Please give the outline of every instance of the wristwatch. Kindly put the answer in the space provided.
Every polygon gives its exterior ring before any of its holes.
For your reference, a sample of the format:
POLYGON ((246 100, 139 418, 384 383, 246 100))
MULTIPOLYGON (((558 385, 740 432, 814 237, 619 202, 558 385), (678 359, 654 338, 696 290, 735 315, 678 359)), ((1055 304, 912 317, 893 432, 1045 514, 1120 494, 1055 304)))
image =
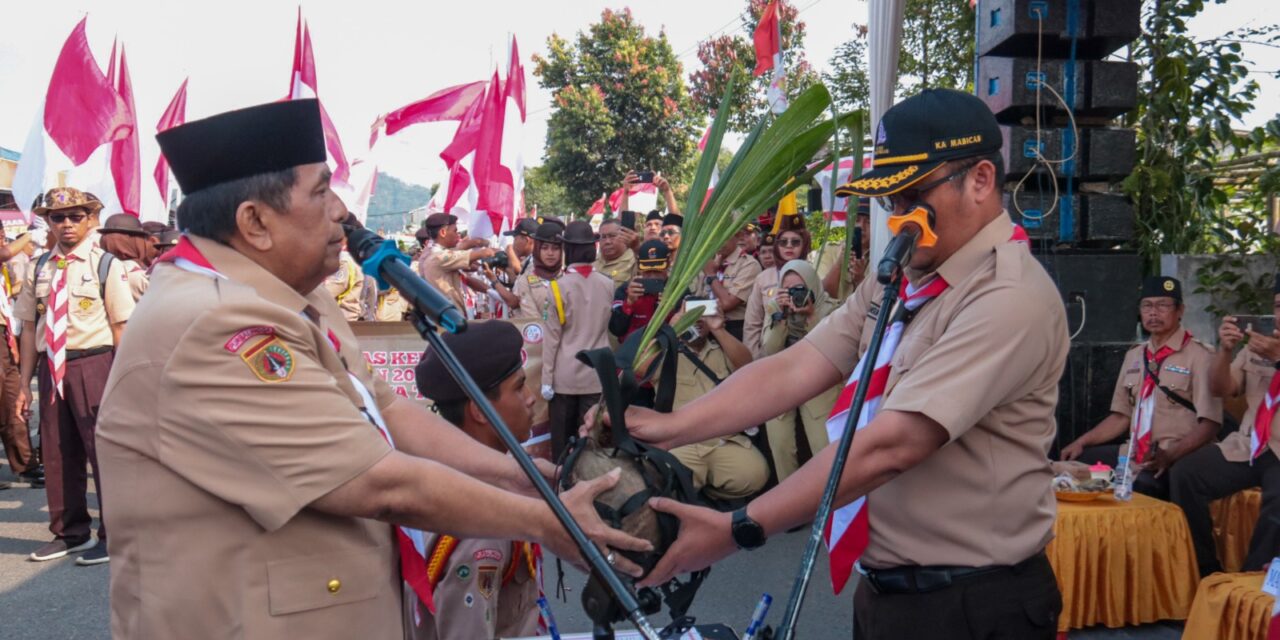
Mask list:
POLYGON ((766 536, 761 525, 749 517, 745 506, 733 512, 732 517, 731 532, 733 540, 739 549, 750 550, 763 546, 766 541, 766 536))
POLYGON ((705 276, 704 282, 709 289, 712 286, 713 282, 717 280, 717 276, 705 276))

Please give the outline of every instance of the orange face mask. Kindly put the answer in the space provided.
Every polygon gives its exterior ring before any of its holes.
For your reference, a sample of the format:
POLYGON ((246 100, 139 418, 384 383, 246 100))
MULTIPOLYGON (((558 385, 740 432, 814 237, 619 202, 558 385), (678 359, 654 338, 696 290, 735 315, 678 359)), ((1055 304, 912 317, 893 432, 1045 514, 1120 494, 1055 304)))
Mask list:
POLYGON ((896 236, 904 225, 911 223, 917 224, 921 230, 920 237, 917 244, 917 248, 927 248, 936 245, 938 238, 932 227, 932 221, 934 217, 934 211, 926 204, 916 204, 909 210, 900 215, 890 216, 887 220, 887 225, 892 234, 896 236))

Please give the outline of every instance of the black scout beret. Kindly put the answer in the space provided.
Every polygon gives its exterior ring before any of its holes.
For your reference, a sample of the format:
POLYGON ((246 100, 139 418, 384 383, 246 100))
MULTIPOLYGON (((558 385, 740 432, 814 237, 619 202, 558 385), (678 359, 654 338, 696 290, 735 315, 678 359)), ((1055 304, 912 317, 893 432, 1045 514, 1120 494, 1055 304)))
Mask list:
POLYGON ((1141 298, 1165 297, 1171 298, 1180 303, 1182 302, 1182 287, 1180 281, 1172 277, 1158 276, 1153 276, 1145 279, 1143 283, 1141 294, 1141 298))
POLYGON ((280 171, 303 165, 325 162, 327 157, 318 101, 313 99, 271 103, 228 112, 187 123, 161 132, 155 137, 184 194, 190 195, 209 187, 243 178, 280 171))
MULTIPOLYGON (((520 331, 512 323, 496 320, 470 323, 466 332, 456 334, 448 333, 443 336, 444 343, 454 352, 466 371, 471 375, 482 390, 489 391, 518 371, 523 365, 522 349, 523 341, 520 331)), ((450 403, 467 399, 466 395, 449 373, 434 349, 428 347, 415 369, 417 387, 423 396, 437 403, 450 403)))

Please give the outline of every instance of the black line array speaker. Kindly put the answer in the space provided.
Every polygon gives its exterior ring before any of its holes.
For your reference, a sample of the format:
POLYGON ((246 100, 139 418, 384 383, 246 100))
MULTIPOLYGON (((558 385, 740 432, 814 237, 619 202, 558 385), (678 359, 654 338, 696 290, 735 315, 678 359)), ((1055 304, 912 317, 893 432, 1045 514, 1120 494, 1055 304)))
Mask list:
POLYGON ((1064 75, 1067 63, 1061 60, 1041 60, 1038 71, 1035 57, 1003 57, 987 56, 982 58, 979 68, 978 94, 1001 122, 1015 123, 1034 116, 1038 105, 1050 115, 1066 115, 1063 106, 1053 94, 1041 88, 1037 96, 1037 84, 1042 82, 1051 87, 1071 106, 1077 118, 1113 118, 1126 113, 1136 107, 1138 68, 1135 63, 1115 61, 1077 61, 1075 65, 1073 95, 1066 95, 1064 75))
MULTIPOLYGON (((1136 159, 1136 133, 1131 129, 1107 127, 1078 129, 1077 153, 1070 172, 1071 177, 1086 181, 1105 181, 1121 179, 1131 173, 1136 159)), ((1065 159, 1063 139, 1067 130, 1058 128, 1041 128, 1038 140, 1034 127, 1015 125, 1001 125, 1003 140, 1002 155, 1005 161, 1007 178, 1015 180, 1038 168, 1036 148, 1042 157, 1055 161, 1065 159)), ((1059 179, 1067 177, 1066 164, 1058 164, 1054 172, 1059 179)))
MULTIPOLYGON (((1070 54, 1071 41, 1068 29, 1068 0, 981 0, 976 19, 981 21, 977 49, 979 55, 1025 55, 1026 50, 1035 53, 1042 35, 1041 49, 1043 57, 1064 58, 1070 54)), ((1101 2, 1079 2, 1077 18, 1077 56, 1087 59, 1101 59, 1136 39, 1139 35, 1140 0, 1105 0, 1101 2)))

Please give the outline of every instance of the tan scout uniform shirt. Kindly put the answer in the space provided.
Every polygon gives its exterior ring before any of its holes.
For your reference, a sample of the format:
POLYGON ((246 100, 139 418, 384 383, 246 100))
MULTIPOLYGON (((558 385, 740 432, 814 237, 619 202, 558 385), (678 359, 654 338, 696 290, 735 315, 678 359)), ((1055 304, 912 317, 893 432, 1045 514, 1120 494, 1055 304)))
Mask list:
MULTIPOLYGON (((1231 366, 1231 372, 1233 383, 1243 390, 1247 404, 1247 409, 1241 421, 1240 429, 1229 435, 1219 444, 1225 459, 1232 462, 1248 462, 1250 458, 1250 443, 1258 410, 1264 401, 1272 378, 1276 371, 1274 362, 1243 348, 1234 359, 1231 366)), ((1270 439, 1267 446, 1275 455, 1280 456, 1280 429, 1277 425, 1280 420, 1280 412, 1276 413, 1272 420, 1270 439)))
POLYGON ((761 355, 763 328, 767 322, 765 306, 776 294, 779 281, 779 269, 775 266, 760 272, 756 278, 748 298, 744 320, 744 336, 743 341, 754 357, 758 359, 761 355))
MULTIPOLYGON (((767 462, 745 434, 738 433, 672 449, 671 453, 691 470, 697 489, 710 484, 719 498, 742 498, 757 492, 767 483, 769 471, 767 462)), ((677 410, 713 390, 716 384, 684 355, 677 353, 677 381, 672 410, 677 410)), ((697 354, 704 364, 722 380, 728 378, 734 370, 726 354, 715 340, 707 339, 697 354)))
POLYGON ((376 320, 385 322, 394 321, 400 321, 404 320, 404 316, 410 309, 408 302, 401 297, 398 290, 392 288, 384 293, 378 295, 378 306, 376 316, 376 320))
POLYGON ((433 243, 424 253, 419 263, 419 271, 425 279, 452 300, 460 312, 465 313, 466 308, 463 291, 464 285, 460 271, 470 267, 470 250, 447 249, 433 243))
POLYGON ((608 347, 608 326, 614 289, 610 278, 593 270, 585 278, 571 266, 557 281, 564 301, 565 324, 549 319, 544 325, 542 385, 550 385, 557 394, 581 395, 599 393, 601 389, 599 380, 594 370, 576 359, 578 351, 608 347))
POLYGON ((149 286, 149 277, 146 270, 138 262, 129 260, 130 261, 121 261, 126 270, 131 294, 136 303, 147 290, 149 286))
POLYGON ((50 288, 50 280, 57 269, 57 261, 64 256, 74 256, 67 258, 68 320, 66 349, 82 350, 114 345, 111 325, 129 321, 135 305, 124 263, 115 259, 109 268, 105 285, 106 301, 102 300, 102 288, 98 281, 97 270, 104 251, 95 245, 90 235, 68 254, 63 253, 61 246, 57 246, 41 272, 36 275, 34 267, 28 270, 23 288, 15 302, 14 313, 16 319, 35 323, 37 352, 46 352, 45 325, 51 313, 47 307, 50 288))
MULTIPOLYGON (((1055 285, 1023 245, 1009 242, 1013 227, 1006 216, 999 216, 939 267, 937 272, 951 288, 922 307, 908 327, 893 357, 883 409, 924 414, 942 425, 951 440, 924 461, 869 494, 870 541, 861 562, 876 569, 908 565, 986 566, 1015 564, 1042 550, 1051 538, 1056 508, 1047 456, 1056 431, 1054 415, 1059 382, 1069 345, 1064 308, 1055 285)), ((847 378, 869 341, 883 287, 870 277, 847 302, 805 338, 847 378)))
POLYGON ((637 263, 635 253, 629 248, 615 260, 607 261, 601 255, 593 264, 593 268, 610 278, 616 287, 629 282, 637 276, 637 263))
POLYGON ((511 292, 520 299, 520 306, 510 310, 510 317, 514 319, 529 318, 545 321, 551 318, 558 318, 554 305, 550 282, 530 271, 517 277, 511 292))
POLYGON ((346 321, 351 322, 364 319, 365 313, 365 277, 362 271, 347 251, 341 251, 338 270, 324 281, 324 287, 336 301, 346 321))
MULTIPOLYGON (((724 314, 725 319, 729 321, 744 320, 746 316, 746 304, 749 300, 750 294, 756 278, 761 271, 761 266, 754 258, 746 254, 738 246, 725 260, 723 269, 718 276, 728 291, 743 302, 734 309, 724 314)), ((697 294, 703 297, 712 297, 712 293, 703 276, 699 282, 697 294)))
MULTIPOLYGON (((411 640, 475 640, 534 636, 537 632, 539 590, 534 567, 530 562, 527 547, 520 542, 518 557, 512 541, 492 539, 461 539, 443 549, 436 534, 427 534, 425 549, 437 551, 428 564, 434 583, 433 596, 437 614, 432 615, 422 606, 420 624, 412 623, 411 640), (438 570, 433 567, 436 561, 442 563, 438 570)), ((454 540, 445 535, 446 541, 454 540)))
MULTIPOLYGON (((1182 347, 1187 331, 1181 327, 1167 342, 1167 346, 1176 351, 1164 360, 1157 374, 1161 385, 1194 404, 1197 409, 1194 413, 1174 401, 1158 388, 1153 390, 1155 410, 1152 420, 1152 439, 1161 449, 1169 449, 1193 431, 1199 418, 1218 423, 1222 422, 1222 403, 1210 391, 1210 373, 1213 352, 1199 341, 1191 340, 1182 347)), ((1126 354, 1114 391, 1110 410, 1131 418, 1142 383, 1143 350, 1150 347, 1154 352, 1159 349, 1148 342, 1131 348, 1126 354)))
POLYGON ((347 365, 375 399, 378 410, 389 407, 397 395, 364 365, 359 345, 326 289, 319 287, 304 297, 235 250, 207 239, 191 239, 224 279, 188 272, 163 262, 155 267, 150 293, 142 300, 116 356, 99 415, 97 441, 110 527, 112 634, 116 640, 178 638, 402 638, 401 581, 392 526, 377 521, 323 514, 308 505, 365 471, 392 450, 364 412, 364 402, 350 380, 347 365), (340 344, 340 355, 327 337, 331 331, 340 344))

